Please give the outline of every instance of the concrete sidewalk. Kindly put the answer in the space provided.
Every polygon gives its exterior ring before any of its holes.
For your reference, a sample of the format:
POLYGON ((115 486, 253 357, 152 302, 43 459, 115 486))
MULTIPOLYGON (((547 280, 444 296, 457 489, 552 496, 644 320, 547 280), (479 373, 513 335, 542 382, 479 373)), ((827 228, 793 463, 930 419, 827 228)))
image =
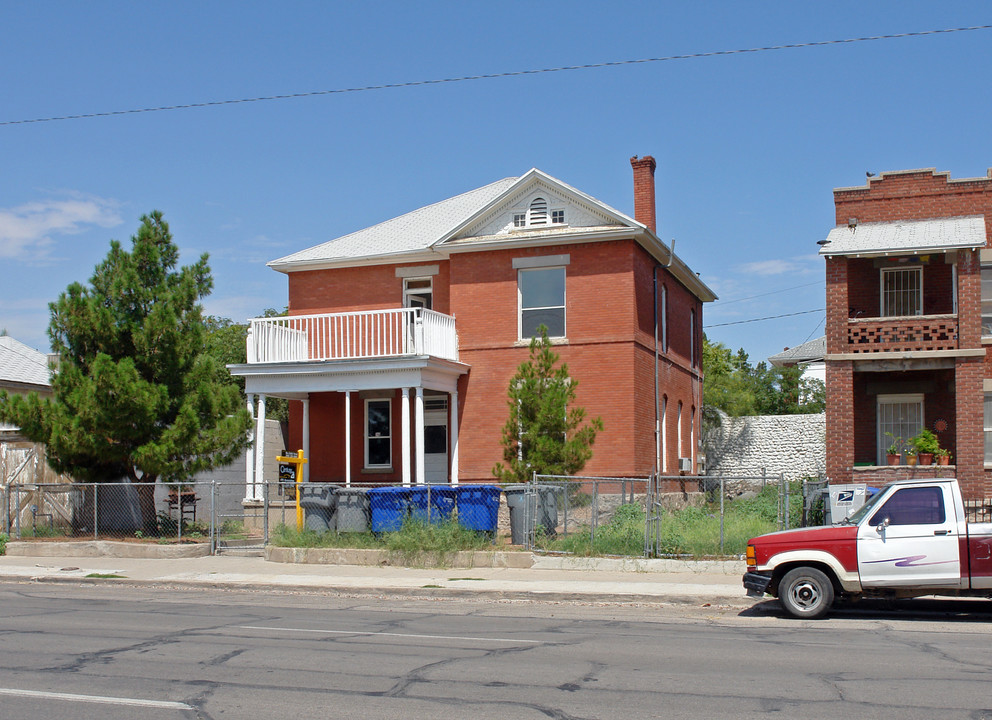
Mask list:
POLYGON ((472 597, 616 602, 749 604, 740 580, 744 562, 698 562, 663 560, 624 560, 533 556, 532 567, 412 568, 389 566, 299 564, 268 561, 260 557, 214 556, 156 559, 143 558, 0 555, 0 580, 57 582, 61 581, 255 589, 295 589, 341 593, 433 597, 472 597), (102 578, 98 575, 115 575, 121 578, 102 578))

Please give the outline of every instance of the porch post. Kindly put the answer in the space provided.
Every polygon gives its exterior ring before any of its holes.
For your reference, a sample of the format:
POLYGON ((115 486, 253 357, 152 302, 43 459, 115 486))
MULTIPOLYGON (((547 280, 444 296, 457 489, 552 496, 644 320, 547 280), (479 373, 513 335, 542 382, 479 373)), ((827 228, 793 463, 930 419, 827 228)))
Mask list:
POLYGON ((345 395, 345 483, 346 487, 350 487, 351 483, 351 392, 346 390, 345 395))
POLYGON ((266 403, 266 395, 261 392, 258 396, 258 418, 256 435, 254 472, 255 472, 254 484, 252 489, 253 493, 252 499, 257 501, 264 499, 264 486, 260 484, 264 482, 264 460, 265 438, 266 403))
MULTIPOLYGON (((309 462, 310 458, 310 401, 308 396, 302 400, 302 448, 304 452, 304 456, 309 462)), ((310 478, 310 468, 311 462, 302 464, 303 482, 309 482, 310 478)))
POLYGON ((402 388, 401 405, 401 470, 402 484, 408 487, 411 483, 411 466, 410 462, 411 458, 410 433, 410 388, 402 388))
POLYGON ((451 460, 450 481, 451 485, 458 485, 458 393, 456 388, 450 395, 451 410, 450 413, 450 428, 451 460))
POLYGON ((254 405, 255 397, 254 393, 246 393, 246 403, 247 409, 252 420, 252 425, 248 432, 248 437, 249 443, 245 451, 246 474, 245 500, 253 500, 254 467, 255 445, 255 424, 256 422, 254 405))
POLYGON ((424 484, 426 480, 425 475, 425 444, 424 440, 425 428, 424 401, 423 389, 422 385, 416 388, 415 403, 415 446, 416 484, 424 484))

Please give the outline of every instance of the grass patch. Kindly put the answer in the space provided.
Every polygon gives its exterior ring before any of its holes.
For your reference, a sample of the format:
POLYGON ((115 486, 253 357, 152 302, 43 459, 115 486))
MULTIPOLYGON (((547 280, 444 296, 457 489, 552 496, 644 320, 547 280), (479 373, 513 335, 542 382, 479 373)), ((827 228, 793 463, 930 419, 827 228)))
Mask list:
POLYGON ((85 576, 87 578, 112 579, 123 579, 127 577, 122 575, 111 573, 91 573, 85 576))
POLYGON ((43 525, 33 527, 29 528, 25 527, 20 530, 20 538, 44 538, 65 537, 66 533, 64 529, 57 527, 51 527, 43 525))
MULTIPOLYGON (((755 496, 726 502, 724 507, 723 548, 720 544, 720 510, 719 499, 702 507, 688 507, 681 510, 666 512, 662 519, 658 548, 658 555, 674 555, 694 558, 739 556, 745 552, 747 539, 778 530, 778 486, 768 485, 755 496)), ((609 522, 597 527, 593 539, 589 527, 580 528, 566 537, 537 536, 535 545, 544 551, 569 553, 578 556, 644 556, 646 516, 643 507, 637 504, 620 505, 609 522)), ((790 527, 800 526, 802 507, 801 483, 795 482, 790 487, 790 527)))
POLYGON ((8 536, 4 533, 0 533, 0 555, 5 555, 6 548, 6 544, 8 540, 8 536))
POLYGON ((429 523, 409 517, 398 531, 378 534, 368 533, 343 533, 329 532, 319 533, 311 529, 299 530, 281 523, 271 537, 271 544, 280 547, 366 549, 385 549, 398 560, 408 565, 444 565, 449 554, 461 551, 481 550, 491 548, 491 540, 484 535, 464 528, 453 519, 438 523, 429 523))

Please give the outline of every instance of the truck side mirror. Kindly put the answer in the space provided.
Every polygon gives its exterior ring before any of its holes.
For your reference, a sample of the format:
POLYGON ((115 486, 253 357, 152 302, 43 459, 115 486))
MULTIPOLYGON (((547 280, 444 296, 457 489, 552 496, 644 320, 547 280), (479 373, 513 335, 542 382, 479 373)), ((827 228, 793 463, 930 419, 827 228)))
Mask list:
POLYGON ((886 528, 890 525, 890 517, 885 517, 882 522, 875 526, 876 531, 880 534, 882 534, 886 528))

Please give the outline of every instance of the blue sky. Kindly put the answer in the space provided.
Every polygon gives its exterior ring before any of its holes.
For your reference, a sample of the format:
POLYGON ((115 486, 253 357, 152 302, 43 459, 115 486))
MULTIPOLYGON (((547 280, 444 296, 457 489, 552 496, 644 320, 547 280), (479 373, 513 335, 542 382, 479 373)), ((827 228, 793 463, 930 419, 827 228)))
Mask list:
MULTIPOLYGON (((866 172, 932 167, 959 177, 985 176, 992 159, 990 68, 991 29, 945 34, 301 98, 51 122, 0 125, 0 327, 31 346, 47 351, 48 304, 72 281, 86 281, 114 238, 128 243, 143 213, 161 209, 188 264, 209 251, 216 284, 206 312, 242 320, 286 303, 286 277, 265 267, 265 262, 508 176, 537 167, 624 212, 633 213, 631 155, 655 156, 659 233, 721 297, 703 311, 707 335, 758 360, 823 333, 823 312, 745 323, 740 321, 824 308, 824 276, 816 244, 833 225, 832 188, 864 184, 866 172)), ((0 122, 235 99, 991 24, 992 6, 986 2, 555 2, 57 2, 1 3, 0 122)))

